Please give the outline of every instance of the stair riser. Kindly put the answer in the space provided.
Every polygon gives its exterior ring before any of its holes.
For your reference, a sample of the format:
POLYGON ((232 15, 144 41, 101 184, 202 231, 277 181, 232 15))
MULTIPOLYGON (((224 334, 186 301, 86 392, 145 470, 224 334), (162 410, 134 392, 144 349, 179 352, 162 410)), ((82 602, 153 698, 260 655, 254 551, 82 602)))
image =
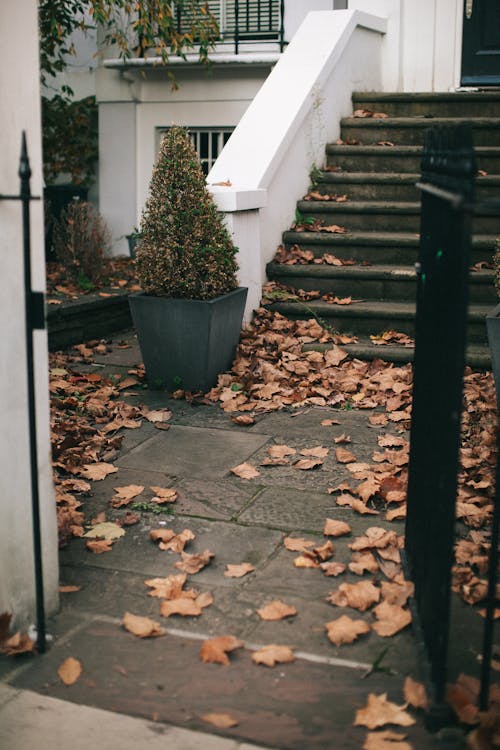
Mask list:
MULTIPOLYGON (((375 315, 362 317, 354 316, 350 314, 355 305, 344 306, 340 315, 338 306, 331 306, 331 310, 323 311, 318 315, 319 320, 324 322, 336 331, 361 336, 366 336, 379 334, 387 330, 396 330, 413 337, 415 333, 414 328, 414 318, 375 315)), ((290 305, 277 303, 269 307, 274 310, 280 312, 290 319, 308 319, 312 317, 311 312, 308 308, 306 303, 302 306, 294 306, 292 310, 290 305)), ((483 344, 487 342, 486 327, 484 320, 470 321, 467 327, 467 341, 471 344, 483 344)))
MULTIPOLYGON (((365 145, 374 144, 380 141, 389 141, 397 145, 422 145, 424 141, 424 130, 432 125, 432 121, 425 125, 420 127, 414 124, 406 126, 398 125, 391 126, 387 121, 379 120, 372 120, 364 121, 360 118, 360 124, 353 125, 343 124, 341 130, 341 138, 347 142, 353 140, 365 145)), ((475 146, 498 146, 500 142, 500 120, 498 126, 473 127, 473 142, 475 146)))
MULTIPOLYGON (((358 213, 332 209, 328 210, 325 202, 325 210, 319 211, 307 210, 308 202, 298 202, 299 210, 304 217, 321 221, 325 225, 340 225, 348 230, 373 231, 419 232, 420 228, 420 213, 385 213, 363 212, 358 213)), ((495 216, 476 216, 473 223, 474 231, 479 234, 500 234, 500 218, 495 216)))
MULTIPOLYGON (((347 152, 342 153, 342 146, 332 151, 327 150, 327 167, 338 167, 340 171, 355 172, 359 171, 366 172, 370 171, 379 172, 413 173, 420 174, 421 168, 421 154, 403 155, 391 154, 391 148, 380 146, 380 154, 367 154, 347 152)), ((483 156, 476 154, 477 167, 486 171, 490 174, 500 174, 500 155, 490 156, 483 156)))
MULTIPOLYGON (((313 250, 315 257, 320 257, 326 252, 344 260, 366 261, 373 264, 382 263, 390 263, 408 265, 413 265, 417 261, 418 246, 382 245, 350 244, 333 243, 328 241, 328 237, 319 242, 312 242, 304 235, 286 232, 283 236, 286 249, 290 249, 297 242, 302 250, 313 250)), ((491 248, 478 247, 472 248, 471 257, 471 264, 485 261, 490 263, 494 249, 494 242, 492 238, 491 248)))
MULTIPOLYGON (((416 296, 416 281, 403 279, 390 280, 351 278, 314 278, 306 276, 285 275, 268 272, 268 277, 293 288, 308 291, 319 291, 323 294, 330 293, 340 297, 350 296, 354 299, 369 299, 403 301, 415 300, 416 296)), ((475 284, 472 278, 469 287, 469 299, 471 303, 495 305, 497 299, 493 284, 475 284)))
POLYGON ((414 101, 379 100, 373 99, 362 101, 353 96, 353 110, 360 109, 366 109, 375 112, 382 112, 391 117, 463 117, 465 111, 468 117, 500 117, 500 100, 486 101, 469 99, 465 101, 458 98, 442 101, 434 101, 430 100, 414 101))
MULTIPOLYGON (((373 200, 382 201, 386 200, 393 201, 399 200, 404 201, 420 201, 421 191, 412 183, 408 184, 392 183, 371 183, 367 182, 356 183, 339 180, 335 182, 318 181, 313 190, 325 195, 347 195, 349 200, 373 200)), ((480 200, 497 199, 500 194, 500 185, 488 186, 477 184, 477 195, 480 200)))

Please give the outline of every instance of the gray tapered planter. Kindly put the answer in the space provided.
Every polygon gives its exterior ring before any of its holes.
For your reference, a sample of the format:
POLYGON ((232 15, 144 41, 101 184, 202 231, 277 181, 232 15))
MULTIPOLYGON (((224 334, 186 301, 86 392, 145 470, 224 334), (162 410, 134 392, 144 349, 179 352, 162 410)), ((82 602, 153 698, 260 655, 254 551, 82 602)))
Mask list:
POLYGON ((233 361, 241 330, 243 315, 248 289, 240 287, 233 291, 210 300, 193 300, 151 296, 141 293, 130 295, 129 303, 150 387, 171 391, 181 388, 189 391, 208 390, 216 384, 219 373, 229 369, 233 361))
POLYGON ((486 316, 486 322, 489 345, 491 355, 492 369, 494 375, 496 392, 497 404, 500 409, 500 303, 486 316))

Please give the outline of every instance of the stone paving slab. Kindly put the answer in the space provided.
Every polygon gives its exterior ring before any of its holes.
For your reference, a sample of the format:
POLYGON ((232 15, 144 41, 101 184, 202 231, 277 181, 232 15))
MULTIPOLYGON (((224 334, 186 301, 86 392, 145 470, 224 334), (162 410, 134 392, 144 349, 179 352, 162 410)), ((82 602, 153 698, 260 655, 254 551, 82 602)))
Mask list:
POLYGON ((259 746, 166 725, 85 706, 78 706, 70 702, 0 685, 0 745, 3 750, 32 750, 35 744, 37 750, 66 750, 70 747, 74 750, 86 750, 90 747, 98 747, 102 750, 137 750, 142 747, 151 750, 237 750, 259 750, 259 746))
MULTIPOLYGON (((378 673, 361 682, 360 669, 350 669, 301 660, 274 669, 253 665, 250 651, 241 649, 235 652, 228 667, 215 664, 203 664, 199 657, 200 641, 171 635, 154 639, 138 639, 122 630, 118 622, 96 619, 86 624, 68 641, 54 647, 28 671, 21 673, 13 682, 13 687, 34 689, 41 694, 100 708, 199 731, 208 730, 200 716, 208 712, 228 712, 239 722, 238 726, 227 730, 210 729, 211 733, 229 738, 292 750, 338 748, 345 750, 359 750, 367 730, 352 726, 355 710, 365 703, 364 696, 368 691, 381 692, 388 691, 391 699, 402 703, 402 696, 388 675, 378 673), (66 688, 57 677, 57 667, 69 656, 81 659, 84 673, 74 685, 66 688)), ((415 750, 426 750, 434 745, 420 725, 408 729, 415 750)))
POLYGON ((195 518, 172 517, 162 519, 165 526, 161 526, 158 518, 149 518, 140 523, 126 528, 126 535, 115 542, 111 552, 96 555, 86 549, 83 539, 74 541, 68 548, 61 551, 60 559, 62 564, 69 564, 82 568, 86 566, 116 570, 128 573, 140 573, 150 577, 167 575, 180 572, 175 568, 175 562, 180 560, 179 555, 168 550, 161 550, 149 537, 151 529, 168 527, 178 533, 188 527, 197 537, 186 546, 186 553, 203 552, 206 548, 215 553, 215 557, 209 565, 193 577, 197 583, 222 585, 232 587, 238 579, 224 578, 223 573, 228 563, 251 562, 256 568, 265 561, 274 553, 281 541, 282 534, 276 530, 258 529, 250 530, 245 527, 222 522, 195 518))
POLYGON ((212 479, 218 479, 224 477, 231 467, 246 461, 260 448, 270 440, 268 435, 246 433, 239 431, 227 431, 207 428, 173 425, 169 430, 143 442, 117 461, 116 465, 131 468, 161 471, 180 477, 212 479))

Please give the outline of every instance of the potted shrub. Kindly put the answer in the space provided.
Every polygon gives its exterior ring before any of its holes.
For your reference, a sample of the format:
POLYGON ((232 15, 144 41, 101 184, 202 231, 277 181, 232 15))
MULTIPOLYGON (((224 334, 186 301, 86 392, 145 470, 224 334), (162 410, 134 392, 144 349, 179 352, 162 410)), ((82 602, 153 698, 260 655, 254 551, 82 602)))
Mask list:
POLYGON ((488 338, 491 355, 492 367, 495 380, 497 403, 500 408, 500 238, 496 239, 496 250, 493 259, 495 282, 499 303, 486 317, 486 321, 488 338))
POLYGON ((136 270, 143 292, 130 296, 131 311, 150 386, 171 390, 179 388, 191 391, 209 389, 216 383, 218 374, 230 367, 239 338, 247 290, 238 286, 236 275, 236 249, 208 191, 198 156, 185 129, 174 126, 164 136, 149 187, 149 195, 143 211, 136 250, 136 270))

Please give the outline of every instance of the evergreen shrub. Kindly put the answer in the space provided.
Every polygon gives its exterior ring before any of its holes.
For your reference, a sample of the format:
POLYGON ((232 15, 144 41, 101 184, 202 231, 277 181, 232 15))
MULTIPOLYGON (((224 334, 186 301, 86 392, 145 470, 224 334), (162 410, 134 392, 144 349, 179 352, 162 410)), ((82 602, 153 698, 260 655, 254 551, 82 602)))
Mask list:
POLYGON ((193 299, 211 299, 231 291, 237 287, 236 270, 236 249, 207 189, 200 161, 186 129, 173 125, 164 136, 149 187, 149 194, 142 216, 140 228, 140 238, 136 247, 136 268, 139 282, 146 293, 151 295, 193 299))

